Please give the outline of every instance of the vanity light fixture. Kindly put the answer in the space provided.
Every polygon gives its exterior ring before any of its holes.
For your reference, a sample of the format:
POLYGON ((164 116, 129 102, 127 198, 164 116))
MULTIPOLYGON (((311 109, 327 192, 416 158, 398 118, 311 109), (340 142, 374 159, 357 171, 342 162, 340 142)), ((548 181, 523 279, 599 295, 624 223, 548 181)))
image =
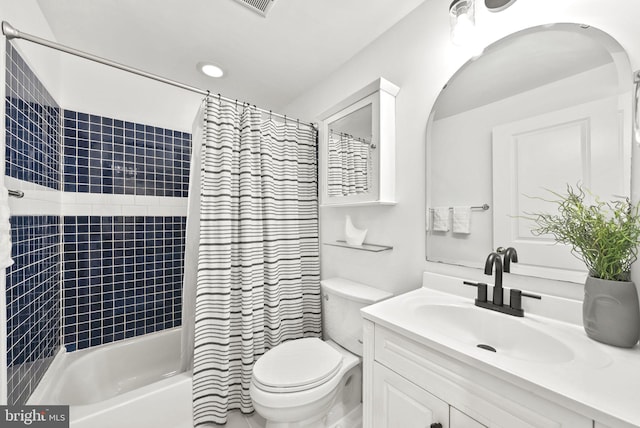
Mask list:
POLYGON ((219 78, 223 76, 224 72, 221 67, 211 63, 207 62, 199 62, 197 65, 197 69, 204 74, 210 77, 219 78))
POLYGON ((453 0, 450 6, 450 12, 451 40, 456 45, 461 46, 471 39, 475 25, 475 0, 453 0))
POLYGON ((516 0, 485 0, 485 5, 488 10, 492 12, 499 12, 507 8, 513 4, 516 0))

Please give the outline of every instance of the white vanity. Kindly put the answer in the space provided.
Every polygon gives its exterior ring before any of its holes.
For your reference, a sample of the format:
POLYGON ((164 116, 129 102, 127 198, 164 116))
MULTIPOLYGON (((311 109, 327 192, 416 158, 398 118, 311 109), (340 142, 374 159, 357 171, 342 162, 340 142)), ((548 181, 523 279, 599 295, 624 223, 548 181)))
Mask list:
POLYGON ((434 428, 525 427, 608 428, 640 426, 640 348, 624 349, 607 346, 588 339, 581 326, 581 302, 543 295, 542 301, 523 301, 525 317, 519 318, 474 306, 475 289, 463 285, 461 278, 425 273, 422 288, 395 297, 364 309, 364 428, 430 427, 434 428))

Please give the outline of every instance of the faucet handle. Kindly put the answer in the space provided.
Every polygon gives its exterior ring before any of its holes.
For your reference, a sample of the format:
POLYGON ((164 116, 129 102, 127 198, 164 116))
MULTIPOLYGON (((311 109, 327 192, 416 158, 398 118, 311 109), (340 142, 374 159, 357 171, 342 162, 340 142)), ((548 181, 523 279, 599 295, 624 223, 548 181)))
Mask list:
POLYGON ((476 301, 482 302, 486 302, 487 300, 487 284, 485 283, 476 283, 467 281, 463 281, 463 284, 477 287, 478 290, 477 297, 476 301))
POLYGON ((543 298, 539 295, 537 295, 524 292, 518 289, 510 289, 510 302, 509 304, 512 309, 518 310, 522 310, 521 298, 524 297, 532 298, 540 300, 543 298))
POLYGON ((512 262, 517 264, 518 260, 518 255, 517 250, 513 247, 509 247, 504 250, 502 254, 504 258, 503 265, 503 271, 506 273, 510 273, 510 267, 512 262))

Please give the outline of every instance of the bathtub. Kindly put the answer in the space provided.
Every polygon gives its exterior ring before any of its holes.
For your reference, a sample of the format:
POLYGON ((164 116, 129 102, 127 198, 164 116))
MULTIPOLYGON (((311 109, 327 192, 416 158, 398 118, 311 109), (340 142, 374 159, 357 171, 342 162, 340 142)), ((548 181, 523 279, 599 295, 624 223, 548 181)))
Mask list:
POLYGON ((128 427, 143 428, 147 427, 192 428, 191 385, 191 373, 178 373, 180 362, 180 327, 113 343, 69 353, 62 349, 56 356, 49 369, 29 399, 28 404, 49 405, 70 405, 71 426, 75 428, 128 427))

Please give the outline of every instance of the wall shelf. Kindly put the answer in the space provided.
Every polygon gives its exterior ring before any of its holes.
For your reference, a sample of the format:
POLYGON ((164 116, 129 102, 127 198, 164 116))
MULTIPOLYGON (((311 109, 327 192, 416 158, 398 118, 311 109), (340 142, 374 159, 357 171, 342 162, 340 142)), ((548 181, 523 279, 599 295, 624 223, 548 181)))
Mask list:
POLYGON ((347 244, 345 240, 339 240, 333 243, 324 243, 324 245, 340 247, 347 248, 364 251, 373 252, 381 252, 393 249, 393 246, 380 245, 367 243, 363 243, 361 246, 347 244))

